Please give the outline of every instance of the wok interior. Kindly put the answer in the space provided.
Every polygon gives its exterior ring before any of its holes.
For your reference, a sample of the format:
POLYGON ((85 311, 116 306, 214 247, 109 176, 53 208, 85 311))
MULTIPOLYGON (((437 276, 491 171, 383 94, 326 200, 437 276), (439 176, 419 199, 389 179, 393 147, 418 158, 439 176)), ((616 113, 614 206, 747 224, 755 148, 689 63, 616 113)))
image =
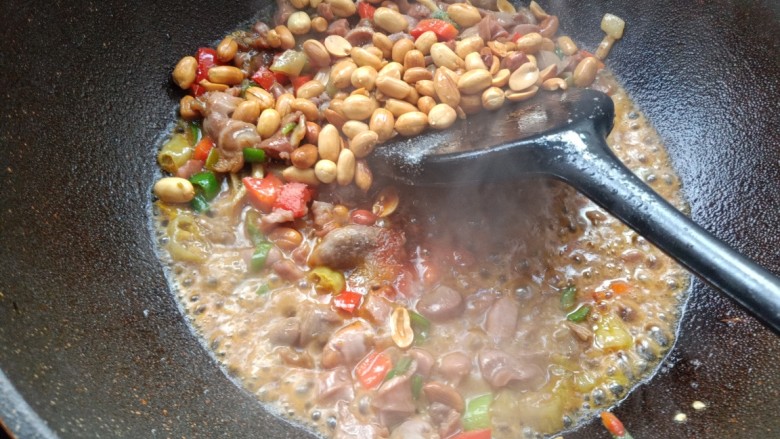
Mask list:
MULTIPOLYGON (((54 5, 37 3, 3 4, 0 25, 6 30, 0 72, 7 87, 0 133, 4 147, 0 159, 0 257, 0 418, 19 437, 44 437, 47 430, 64 437, 78 437, 89 431, 105 436, 300 437, 306 434, 271 416, 224 374, 190 331, 175 302, 154 249, 149 224, 150 188, 156 174, 154 160, 159 137, 173 117, 178 97, 168 75, 179 56, 220 38, 265 5, 255 2, 219 5, 196 1, 183 6, 151 2, 54 5), (20 396, 34 413, 25 411, 20 396)), ((595 47, 601 37, 598 22, 605 11, 628 19, 626 38, 614 48, 609 64, 665 139, 698 222, 769 269, 779 272, 780 214, 776 192, 779 134, 771 125, 780 104, 780 50, 774 42, 779 30, 780 6, 769 1, 747 4, 723 0, 708 3, 667 1, 644 4, 548 2, 542 5, 560 16, 562 28, 588 47, 595 47)), ((780 430, 777 412, 780 340, 716 292, 695 281, 678 344, 661 373, 631 395, 616 411, 636 437, 755 437, 780 430), (696 400, 707 402, 708 409, 695 413, 690 404, 696 400), (689 415, 685 425, 672 421, 677 411, 689 415)), ((604 437, 601 427, 594 422, 565 437, 604 437)))

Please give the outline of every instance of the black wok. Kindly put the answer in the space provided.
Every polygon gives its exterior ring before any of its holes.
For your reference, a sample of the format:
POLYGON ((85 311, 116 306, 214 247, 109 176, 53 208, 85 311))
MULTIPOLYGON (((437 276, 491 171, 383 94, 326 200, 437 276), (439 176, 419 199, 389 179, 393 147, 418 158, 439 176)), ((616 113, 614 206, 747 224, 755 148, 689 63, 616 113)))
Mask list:
MULTIPOLYGON (((0 2, 0 83, 3 87, 0 124, 0 420, 19 438, 54 437, 303 437, 307 435, 270 415, 224 374, 184 322, 157 258, 150 230, 150 187, 156 176, 155 154, 159 136, 174 117, 178 95, 168 77, 178 57, 216 40, 264 6, 261 2, 181 3, 70 0, 65 2, 0 2)), ((624 17, 629 22, 625 38, 614 49, 609 63, 665 139, 696 221, 771 271, 780 273, 780 56, 780 4, 775 1, 701 0, 642 2, 553 0, 541 3, 561 18, 561 26, 585 47, 595 47, 602 35, 597 26, 604 11, 624 17)), ((616 411, 637 438, 757 438, 780 436, 780 339, 715 291, 694 280, 677 345, 657 376, 632 393, 616 411), (689 415, 684 425, 672 421, 677 411, 689 415), (709 405, 699 413, 690 407, 696 399, 709 405)), ((565 437, 608 437, 595 421, 565 437)))

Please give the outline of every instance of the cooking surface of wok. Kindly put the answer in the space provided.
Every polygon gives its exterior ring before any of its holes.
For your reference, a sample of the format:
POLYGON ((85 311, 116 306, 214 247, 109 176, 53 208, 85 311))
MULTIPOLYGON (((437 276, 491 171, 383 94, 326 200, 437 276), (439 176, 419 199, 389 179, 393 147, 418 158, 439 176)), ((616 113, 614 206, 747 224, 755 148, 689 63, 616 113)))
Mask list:
MULTIPOLYGON (((53 437, 307 437, 302 431, 272 416, 222 372, 184 321, 156 255, 150 224, 151 185, 158 175, 155 159, 160 137, 173 119, 180 94, 168 78, 177 60, 202 45, 211 44, 269 4, 262 2, 141 2, 71 0, 63 2, 0 2, 0 82, 3 88, 0 110, 0 420, 20 438, 53 437)), ((780 4, 773 0, 661 0, 656 2, 551 0, 540 4, 560 17, 561 27, 585 48, 595 48, 601 38, 600 17, 607 11, 627 19, 626 33, 607 61, 665 140, 697 222, 773 272, 780 273, 780 4)), ((780 437, 780 339, 709 287, 695 280, 677 344, 658 375, 630 395, 615 411, 636 438, 780 437), (690 407, 695 400, 706 402, 707 409, 698 413, 690 407), (678 411, 689 415, 686 424, 672 421, 678 411)), ((565 438, 608 437, 597 422, 591 422, 565 438)))

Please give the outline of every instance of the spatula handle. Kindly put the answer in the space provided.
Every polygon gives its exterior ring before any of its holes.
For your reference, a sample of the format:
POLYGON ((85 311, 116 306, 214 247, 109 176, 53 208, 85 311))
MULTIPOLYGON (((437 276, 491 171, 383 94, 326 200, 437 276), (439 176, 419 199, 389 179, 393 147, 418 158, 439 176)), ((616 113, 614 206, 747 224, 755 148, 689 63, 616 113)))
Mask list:
POLYGON ((714 237, 676 209, 657 194, 621 163, 608 147, 603 137, 587 127, 579 126, 577 130, 558 135, 554 140, 562 148, 568 152, 546 166, 554 175, 570 184, 698 276, 730 296, 780 335, 780 279, 714 237))

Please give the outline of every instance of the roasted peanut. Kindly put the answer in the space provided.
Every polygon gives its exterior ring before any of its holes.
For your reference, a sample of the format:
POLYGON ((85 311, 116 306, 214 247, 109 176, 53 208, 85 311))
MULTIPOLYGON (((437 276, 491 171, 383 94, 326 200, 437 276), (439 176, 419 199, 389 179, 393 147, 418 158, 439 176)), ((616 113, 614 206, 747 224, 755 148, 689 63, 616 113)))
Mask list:
POLYGON ((465 68, 467 71, 474 70, 483 70, 487 71, 488 69, 483 60, 481 56, 478 52, 473 52, 468 54, 465 58, 465 68))
POLYGON ((431 46, 430 53, 432 60, 437 67, 446 67, 452 70, 457 70, 465 67, 464 61, 444 43, 436 43, 431 46))
POLYGON ((302 112, 306 119, 310 121, 318 121, 320 116, 318 107, 314 103, 308 99, 297 98, 292 101, 291 109, 294 111, 298 111, 302 112))
POLYGON ((313 31, 320 33, 322 33, 326 31, 328 26, 328 23, 326 19, 322 17, 313 17, 311 23, 311 27, 313 31))
POLYGON ((201 114, 194 104, 196 104, 196 100, 193 96, 189 95, 185 95, 180 101, 179 113, 182 119, 189 120, 194 120, 201 117, 201 114))
POLYGON ((420 80, 415 83, 415 90, 422 96, 428 96, 435 97, 436 95, 434 84, 433 80, 420 80))
POLYGON ((552 38, 558 30, 559 25, 559 21, 557 16, 551 15, 543 19, 539 25, 540 29, 539 33, 546 38, 552 38))
POLYGON ((418 49, 408 50, 405 55, 403 61, 403 65, 405 70, 407 70, 416 67, 425 67, 425 58, 423 54, 418 49))
POLYGON ((306 99, 311 99, 320 96, 325 90, 325 86, 320 82, 316 80, 312 80, 307 82, 299 87, 296 93, 296 97, 306 99))
POLYGON ((500 69, 493 77, 491 83, 492 87, 504 87, 508 82, 511 74, 509 69, 500 69))
POLYGON ((543 9, 537 2, 532 0, 529 5, 529 9, 536 19, 540 21, 547 17, 548 15, 543 9))
POLYGON ((311 27, 311 20, 307 12, 301 11, 294 12, 288 17, 287 26, 291 33, 295 35, 304 35, 310 31, 311 27))
POLYGON ((298 230, 288 227, 277 227, 268 234, 268 239, 283 251, 290 252, 300 246, 303 241, 303 236, 298 230))
POLYGON ((232 61, 236 54, 238 49, 238 45, 234 38, 230 36, 227 36, 219 43, 216 49, 216 52, 218 60, 224 63, 232 61))
POLYGON ((539 87, 535 86, 531 86, 533 87, 527 89, 523 91, 514 91, 508 90, 505 94, 506 99, 510 101, 515 102, 523 101, 529 99, 535 95, 538 91, 539 87))
POLYGON ((355 14, 357 8, 355 4, 352 0, 324 0, 330 6, 332 11, 334 15, 338 17, 345 18, 349 17, 355 14))
POLYGON ((369 130, 368 131, 364 131, 356 135, 349 143, 349 148, 354 154, 356 158, 362 158, 368 156, 374 149, 378 141, 378 134, 369 130))
POLYGON ((316 145, 318 141, 320 131, 320 127, 316 122, 306 121, 306 130, 305 139, 307 143, 315 144, 316 145))
POLYGON ((257 101, 249 100, 245 100, 238 105, 231 116, 232 119, 239 120, 249 123, 255 123, 260 115, 262 109, 260 103, 257 101))
POLYGON ((397 11, 384 7, 380 7, 375 10, 373 20, 375 25, 384 30, 389 34, 405 31, 408 26, 408 22, 406 18, 397 11))
MULTIPOLYGON (((288 115, 292 110, 292 104, 295 98, 292 94, 288 93, 283 93, 276 101, 275 108, 279 114, 282 118, 288 115)), ((249 88, 246 95, 248 99, 248 93, 251 88, 249 88)), ((259 89, 264 92, 266 90, 259 89)), ((269 92, 268 95, 272 97, 269 92)))
POLYGON ((432 72, 425 68, 421 67, 415 67, 404 71, 403 75, 403 79, 406 83, 413 84, 421 80, 432 80, 433 76, 432 72))
POLYGON ((348 55, 352 49, 351 43, 343 37, 338 35, 331 35, 326 37, 324 41, 324 45, 330 54, 335 57, 344 57, 348 55))
POLYGON ((541 89, 549 91, 561 90, 565 90, 568 88, 567 83, 564 79, 560 78, 555 77, 545 80, 541 85, 541 89))
POLYGON ((341 139, 337 129, 333 124, 329 124, 322 127, 318 140, 318 153, 320 158, 326 160, 337 161, 341 150, 341 139))
POLYGON ((474 94, 472 95, 463 95, 460 102, 459 108, 467 114, 476 114, 482 110, 482 105, 481 94, 474 94))
POLYGON ((368 165, 365 160, 357 160, 355 170, 354 181, 356 186, 363 191, 366 192, 370 189, 373 182, 373 175, 368 165))
POLYGON ((193 56, 185 56, 178 62, 173 71, 172 76, 175 83, 182 89, 188 89, 194 82, 197 75, 198 62, 193 56))
POLYGON ((578 87, 583 88, 592 84, 595 79, 597 72, 598 72, 599 62, 595 57, 586 57, 580 61, 574 71, 572 76, 574 84, 578 87))
POLYGON ((195 190, 191 182, 186 179, 177 177, 164 177, 156 182, 153 189, 154 194, 162 201, 168 203, 185 203, 190 201, 194 198, 195 190))
POLYGON ((403 63, 406 55, 409 51, 415 49, 414 42, 407 38, 402 38, 394 43, 393 47, 391 52, 392 60, 399 63, 403 63))
POLYGON ((382 69, 382 59, 374 54, 363 48, 359 47, 353 47, 350 53, 351 58, 357 66, 370 66, 377 70, 382 69))
POLYGON ((351 80, 352 75, 358 67, 352 59, 345 59, 334 64, 330 73, 330 83, 338 89, 343 89, 352 85, 351 80))
POLYGON ((282 171, 282 175, 285 180, 293 182, 298 182, 310 185, 315 186, 319 184, 319 180, 316 176, 314 169, 301 169, 291 166, 286 168, 282 171))
POLYGON ((354 137, 362 132, 369 130, 369 127, 366 123, 354 120, 350 120, 342 126, 342 132, 350 139, 354 138, 354 137))
POLYGON ((259 87, 250 87, 245 90, 245 95, 246 100, 256 101, 260 104, 261 111, 275 106, 276 102, 272 94, 269 92, 259 87))
POLYGON ((377 133, 379 142, 383 142, 391 138, 393 134, 395 119, 394 115, 388 110, 384 108, 377 108, 371 116, 369 124, 369 129, 377 133))
POLYGON ((317 162, 318 156, 317 146, 310 144, 305 144, 293 150, 289 157, 294 166, 300 169, 305 169, 310 168, 317 162))
POLYGON ((330 66, 331 61, 330 55, 324 45, 318 41, 313 39, 309 39, 303 43, 302 47, 304 52, 307 56, 311 64, 316 67, 330 66))
POLYGON ((395 124, 395 129, 400 135, 407 136, 413 136, 422 132, 428 125, 428 118, 426 114, 415 110, 415 111, 404 113, 397 117, 395 124))
POLYGON ((352 151, 348 149, 343 149, 338 156, 337 163, 337 179, 338 184, 343 186, 349 184, 353 181, 355 173, 356 163, 355 157, 352 151))
POLYGON ((385 65, 378 72, 378 76, 388 76, 397 79, 401 79, 404 68, 402 64, 395 62, 390 62, 385 65))
POLYGON ((447 14, 452 20, 464 29, 476 25, 482 18, 478 9, 470 4, 464 3, 452 3, 447 8, 447 14))
POLYGON ((337 174, 337 165, 333 161, 327 160, 319 160, 315 165, 314 169, 315 175, 321 183, 327 184, 331 183, 336 180, 337 174))
POLYGON ((475 35, 468 37, 464 38, 456 42, 455 52, 459 57, 464 58, 470 53, 476 52, 477 54, 485 45, 484 41, 479 35, 475 35))
POLYGON ((457 85, 458 89, 463 93, 470 94, 480 93, 487 88, 490 87, 493 79, 487 70, 477 69, 479 70, 471 70, 464 73, 459 79, 457 85))
POLYGON ((434 74, 433 86, 440 102, 444 103, 454 108, 458 106, 461 98, 461 94, 457 87, 456 83, 444 69, 439 67, 434 74))
POLYGON ((399 307, 394 309, 390 317, 390 325, 391 337, 394 343, 400 348, 405 349, 412 345, 414 338, 414 332, 411 326, 409 313, 407 309, 402 307, 399 307))
POLYGON ((411 86, 402 80, 393 78, 388 76, 379 76, 376 80, 376 88, 389 97, 399 99, 403 99, 407 97, 411 90, 411 86))
MULTIPOLYGON (((427 96, 422 96, 418 101, 416 105, 420 111, 430 116, 429 112, 435 105, 436 107, 436 102, 434 98, 427 96)), ((430 119, 429 122, 430 124, 430 119)))
POLYGON ((435 129, 445 129, 450 127, 455 121, 457 117, 455 109, 446 104, 438 104, 431 108, 428 114, 428 124, 435 129))
POLYGON ((521 91, 535 85, 540 75, 539 69, 532 63, 529 62, 522 65, 514 72, 509 76, 509 86, 512 91, 521 91))
POLYGON ((532 54, 538 52, 541 47, 543 38, 541 34, 534 32, 525 35, 519 38, 515 43, 516 49, 523 52, 527 54, 532 54))
POLYGON ((354 120, 364 120, 369 118, 373 112, 378 106, 377 102, 374 98, 370 98, 363 95, 351 95, 344 100, 343 111, 344 115, 349 119, 354 120))
POLYGON ((285 25, 279 25, 274 28, 275 33, 279 35, 278 36, 280 41, 280 48, 285 50, 292 49, 296 44, 294 35, 292 33, 285 25))
POLYGON ((438 38, 436 34, 432 31, 426 31, 419 36, 415 41, 415 48, 421 52, 425 55, 429 55, 431 47, 438 42, 438 38))
POLYGON ((505 99, 504 91, 500 88, 496 87, 490 87, 483 92, 481 97, 482 103, 483 108, 487 110, 495 110, 500 108, 503 106, 505 99))
POLYGON ((278 111, 273 108, 269 108, 262 111, 257 121, 257 131, 263 139, 271 137, 279 129, 281 121, 281 117, 278 111))
POLYGON ((238 85, 244 80, 244 73, 239 68, 231 66, 213 66, 208 71, 208 80, 214 83, 229 85, 238 85))
POLYGON ((375 82, 377 77, 377 71, 372 67, 368 66, 364 66, 353 70, 351 77, 351 83, 353 87, 358 88, 363 88, 369 91, 373 90, 375 86, 375 82))
POLYGON ((557 43, 563 54, 569 56, 576 54, 578 52, 578 48, 576 44, 570 37, 566 36, 562 36, 557 39, 557 43))
POLYGON ((386 34, 379 32, 375 32, 372 36, 372 42, 374 46, 382 52, 382 57, 387 59, 391 59, 392 55, 392 48, 394 43, 389 38, 386 34))
POLYGON ((403 114, 418 111, 416 106, 405 101, 391 98, 385 102, 385 108, 393 114, 396 119, 403 114))

